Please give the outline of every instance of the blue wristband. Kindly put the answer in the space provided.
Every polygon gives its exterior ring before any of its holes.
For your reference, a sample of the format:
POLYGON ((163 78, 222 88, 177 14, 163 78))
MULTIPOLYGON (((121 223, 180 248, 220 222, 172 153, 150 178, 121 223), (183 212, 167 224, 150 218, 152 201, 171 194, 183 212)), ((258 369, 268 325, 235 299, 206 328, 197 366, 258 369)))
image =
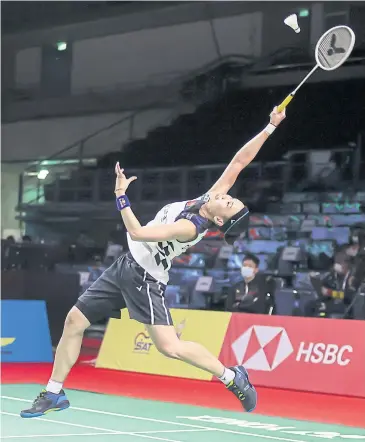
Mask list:
POLYGON ((120 211, 127 207, 130 207, 130 203, 128 197, 125 195, 123 195, 116 198, 116 206, 118 211, 120 211))

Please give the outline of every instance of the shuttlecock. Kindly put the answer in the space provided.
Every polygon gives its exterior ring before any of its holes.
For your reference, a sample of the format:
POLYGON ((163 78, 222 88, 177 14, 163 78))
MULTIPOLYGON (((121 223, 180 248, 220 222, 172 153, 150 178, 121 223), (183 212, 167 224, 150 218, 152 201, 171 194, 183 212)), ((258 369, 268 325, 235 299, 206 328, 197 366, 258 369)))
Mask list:
POLYGON ((297 15, 295 14, 291 14, 293 15, 288 16, 284 21, 285 24, 291 28, 297 33, 301 32, 300 31, 300 27, 298 26, 297 15))

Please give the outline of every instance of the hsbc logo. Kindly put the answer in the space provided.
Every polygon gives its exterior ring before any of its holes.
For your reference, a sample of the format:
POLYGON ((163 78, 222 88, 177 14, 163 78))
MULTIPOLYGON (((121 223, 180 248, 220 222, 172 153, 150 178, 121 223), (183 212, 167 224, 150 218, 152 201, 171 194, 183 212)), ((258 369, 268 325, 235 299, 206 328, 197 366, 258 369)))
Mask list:
MULTIPOLYGON (((236 359, 238 365, 243 365, 248 369, 263 371, 272 371, 285 361, 295 350, 284 327, 255 325, 249 328, 238 338, 232 343, 231 347, 236 359)), ((354 352, 353 346, 347 345, 339 346, 335 344, 329 343, 302 342, 302 341, 296 349, 296 353, 295 358, 296 362, 314 364, 324 364, 329 365, 336 364, 340 366, 347 366, 351 361, 350 355, 354 352)))
POLYGON ((290 340, 286 331, 283 327, 267 326, 258 326, 254 325, 247 330, 232 344, 232 350, 236 358, 238 365, 243 365, 248 369, 267 371, 273 371, 292 354, 294 350, 290 340))

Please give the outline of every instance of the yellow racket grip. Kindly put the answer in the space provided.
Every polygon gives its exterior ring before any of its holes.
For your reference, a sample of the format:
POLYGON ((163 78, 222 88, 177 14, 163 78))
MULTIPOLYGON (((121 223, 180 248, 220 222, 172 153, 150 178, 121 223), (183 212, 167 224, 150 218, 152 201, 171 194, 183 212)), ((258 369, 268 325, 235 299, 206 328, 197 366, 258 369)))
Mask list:
POLYGON ((290 94, 289 94, 277 108, 278 112, 282 112, 288 105, 292 100, 294 98, 294 94, 292 93, 290 94))

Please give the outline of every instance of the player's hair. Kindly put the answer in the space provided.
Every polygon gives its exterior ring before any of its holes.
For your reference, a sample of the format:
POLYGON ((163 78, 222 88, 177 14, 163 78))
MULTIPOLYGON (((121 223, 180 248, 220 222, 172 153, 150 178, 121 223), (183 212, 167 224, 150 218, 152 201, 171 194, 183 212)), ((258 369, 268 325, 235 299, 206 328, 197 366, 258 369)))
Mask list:
POLYGON ((257 268, 258 268, 260 263, 260 260, 256 255, 249 253, 245 255, 242 262, 249 260, 253 261, 257 268))

